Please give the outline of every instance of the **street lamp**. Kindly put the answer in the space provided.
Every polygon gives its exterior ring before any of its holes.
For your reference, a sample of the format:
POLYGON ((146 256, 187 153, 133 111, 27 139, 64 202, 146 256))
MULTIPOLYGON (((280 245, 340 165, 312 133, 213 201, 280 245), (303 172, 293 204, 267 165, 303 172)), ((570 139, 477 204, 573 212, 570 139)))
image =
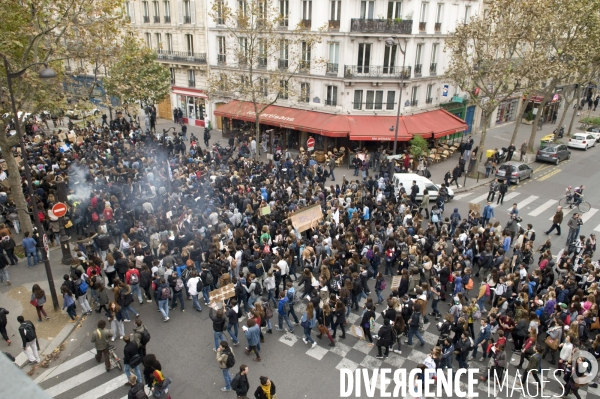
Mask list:
MULTIPOLYGON (((4 66, 6 71, 7 85, 10 96, 12 109, 15 120, 15 128, 17 136, 19 140, 20 146, 24 161, 25 176, 27 181, 29 195, 32 203, 34 223, 39 233, 42 237, 46 237, 45 231, 43 226, 39 219, 37 203, 35 199, 34 191, 28 163, 28 158, 21 130, 21 125, 18 114, 17 107, 12 85, 12 80, 21 77, 31 66, 43 64, 45 66, 38 73, 39 78, 45 80, 56 78, 57 76, 56 72, 45 64, 41 63, 34 63, 19 71, 15 72, 10 72, 10 66, 7 59, 4 57, 4 66)), ((54 310, 59 310, 59 305, 47 251, 44 250, 42 255, 45 265, 45 269, 50 289, 54 310)))
POLYGON ((396 155, 397 149, 397 145, 399 125, 401 113, 402 101, 402 93, 404 86, 404 74, 406 56, 407 42, 406 37, 404 40, 404 49, 400 44, 395 38, 391 37, 385 40, 385 46, 390 47, 397 45, 399 50, 403 55, 403 63, 401 71, 400 91, 399 98, 397 114, 395 127, 391 127, 395 129, 393 151, 393 155, 396 155))

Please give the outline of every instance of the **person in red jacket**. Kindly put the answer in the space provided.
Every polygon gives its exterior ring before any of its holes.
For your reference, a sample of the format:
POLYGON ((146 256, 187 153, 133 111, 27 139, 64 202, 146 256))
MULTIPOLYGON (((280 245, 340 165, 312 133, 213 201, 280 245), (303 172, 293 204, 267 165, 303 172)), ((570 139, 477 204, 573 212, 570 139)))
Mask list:
POLYGON ((131 287, 131 294, 135 296, 136 291, 137 293, 138 300, 141 305, 143 302, 142 293, 140 287, 140 282, 141 276, 139 271, 134 267, 133 263, 130 263, 129 268, 125 275, 125 279, 127 284, 131 287))

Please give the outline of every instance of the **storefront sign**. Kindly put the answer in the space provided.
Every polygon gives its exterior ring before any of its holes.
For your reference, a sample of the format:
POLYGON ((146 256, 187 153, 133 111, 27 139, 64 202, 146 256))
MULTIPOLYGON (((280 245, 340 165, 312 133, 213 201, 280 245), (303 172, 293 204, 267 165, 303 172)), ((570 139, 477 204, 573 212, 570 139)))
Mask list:
POLYGON ((463 98, 459 96, 453 96, 452 98, 452 102, 461 103, 463 102, 463 98))
POLYGON ((552 102, 556 102, 559 101, 559 96, 558 94, 554 94, 552 101, 552 102))
MULTIPOLYGON (((270 119, 281 120, 289 122, 294 122, 295 118, 288 117, 275 114, 262 113, 260 116, 262 118, 266 118, 270 119)), ((250 115, 255 116, 256 115, 254 111, 248 111, 246 115, 250 115)))
POLYGON ((443 88, 443 94, 441 94, 445 97, 449 96, 448 95, 449 87, 449 85, 444 85, 443 88))

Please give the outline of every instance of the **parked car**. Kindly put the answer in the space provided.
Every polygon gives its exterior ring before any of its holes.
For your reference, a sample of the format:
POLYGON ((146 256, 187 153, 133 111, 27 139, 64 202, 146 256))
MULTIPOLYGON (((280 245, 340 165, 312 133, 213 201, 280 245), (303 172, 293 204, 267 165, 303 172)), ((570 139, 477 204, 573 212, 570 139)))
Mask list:
POLYGON ((582 149, 586 152, 589 147, 595 147, 596 142, 596 138, 591 133, 586 132, 584 133, 575 133, 569 140, 567 146, 571 148, 575 148, 582 149))
POLYGON ((591 126, 586 129, 587 132, 598 133, 600 133, 600 126, 591 126))
POLYGON ((495 175, 498 180, 506 180, 508 184, 513 183, 518 184, 522 180, 532 177, 533 171, 534 170, 525 163, 516 161, 510 161, 501 165, 496 169, 496 173, 495 175))
POLYGON ((551 143, 537 151, 536 157, 536 161, 542 161, 551 162, 557 165, 561 161, 566 159, 570 159, 571 152, 565 144, 551 143))
POLYGON ((596 131, 589 131, 589 130, 585 132, 576 132, 575 134, 591 135, 595 137, 594 138, 596 142, 600 142, 600 129, 596 129, 596 131))

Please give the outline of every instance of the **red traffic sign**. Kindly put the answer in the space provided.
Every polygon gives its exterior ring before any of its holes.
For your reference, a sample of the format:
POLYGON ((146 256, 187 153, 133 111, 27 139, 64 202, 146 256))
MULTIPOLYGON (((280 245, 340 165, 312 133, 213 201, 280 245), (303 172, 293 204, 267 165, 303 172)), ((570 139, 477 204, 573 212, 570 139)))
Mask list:
POLYGON ((314 137, 313 139, 312 137, 307 140, 307 147, 310 149, 314 148, 315 144, 315 142, 314 137))
POLYGON ((67 212, 67 208, 65 204, 58 202, 60 203, 56 203, 52 208, 52 213, 57 217, 61 217, 65 216, 67 212))

